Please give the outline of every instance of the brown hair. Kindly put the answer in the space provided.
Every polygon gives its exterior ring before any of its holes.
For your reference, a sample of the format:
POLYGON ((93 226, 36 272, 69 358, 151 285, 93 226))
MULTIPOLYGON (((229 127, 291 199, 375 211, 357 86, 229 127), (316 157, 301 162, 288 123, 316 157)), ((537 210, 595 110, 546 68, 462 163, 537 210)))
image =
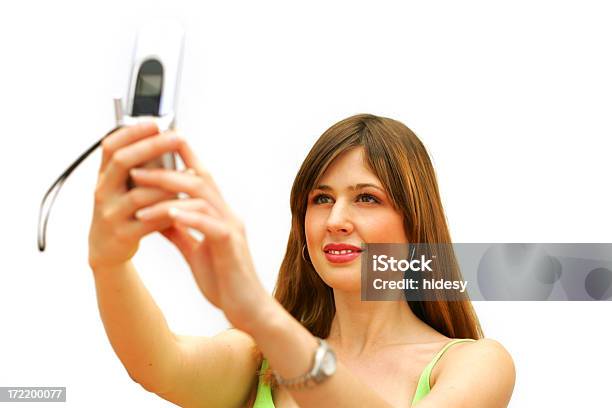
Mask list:
MULTIPOLYGON (((399 121, 369 114, 359 114, 340 121, 331 127, 317 140, 304 161, 293 184, 290 201, 292 220, 285 256, 282 262, 274 293, 275 297, 287 311, 315 336, 324 338, 328 336, 335 311, 333 290, 324 283, 311 264, 302 258, 302 247, 306 244, 305 233, 305 217, 309 192, 314 188, 332 161, 341 154, 355 147, 363 147, 366 163, 379 179, 396 209, 404 215, 404 228, 409 241, 415 243, 452 243, 439 193, 434 169, 424 145, 412 131, 399 121)), ((408 301, 408 305, 417 317, 439 332, 450 338, 483 338, 483 333, 474 309, 468 297, 457 301, 445 300, 440 292, 434 301, 408 301)), ((445 258, 448 266, 451 279, 462 279, 453 254, 446 254, 445 258)), ((272 377, 268 371, 263 378, 274 385, 272 377)), ((259 352, 259 361, 263 358, 259 352)))

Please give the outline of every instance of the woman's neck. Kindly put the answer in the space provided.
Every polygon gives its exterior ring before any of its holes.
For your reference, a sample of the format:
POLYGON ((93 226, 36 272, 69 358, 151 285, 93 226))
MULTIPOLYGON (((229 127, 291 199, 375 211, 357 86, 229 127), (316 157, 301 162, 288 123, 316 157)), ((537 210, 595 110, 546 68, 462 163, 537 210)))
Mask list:
POLYGON ((374 352, 385 346, 414 343, 421 343, 439 340, 444 337, 419 319, 412 311, 406 302, 378 301, 361 301, 360 293, 350 293, 334 290, 334 295, 336 311, 331 327, 328 339, 336 347, 341 349, 344 354, 356 357, 374 352))

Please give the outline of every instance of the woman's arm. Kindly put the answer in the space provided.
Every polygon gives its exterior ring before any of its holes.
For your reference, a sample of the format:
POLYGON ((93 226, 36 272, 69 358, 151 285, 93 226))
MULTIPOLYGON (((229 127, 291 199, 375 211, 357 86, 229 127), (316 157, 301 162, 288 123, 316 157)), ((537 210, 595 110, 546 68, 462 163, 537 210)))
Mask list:
POLYGON ((197 336, 183 336, 172 333, 161 311, 142 282, 131 261, 117 266, 93 269, 100 313, 107 335, 115 352, 123 364, 131 378, 149 391, 157 394, 165 399, 183 407, 239 407, 244 403, 255 380, 256 360, 253 352, 254 342, 249 336, 237 330, 227 330, 212 338, 197 336))
MULTIPOLYGON (((181 142, 172 131, 159 134, 155 124, 141 124, 122 128, 109 136, 102 142, 103 152, 95 194, 94 208, 89 237, 89 264, 94 273, 100 315, 112 346, 131 377, 146 389, 182 406, 237 406, 245 397, 253 381, 255 366, 251 337, 230 330, 212 338, 185 336, 175 336, 169 329, 162 313, 141 281, 130 260, 137 251, 141 238, 154 231, 160 231, 170 238, 178 234, 167 220, 144 222, 133 217, 140 208, 158 203, 171 201, 176 195, 157 189, 138 186, 128 191, 126 184, 129 169, 177 149, 181 142), (221 383, 231 385, 230 389, 220 387, 221 383)), ((172 203, 178 207, 190 204, 179 200, 172 203)))
POLYGON ((99 311, 110 343, 132 379, 151 392, 161 387, 172 376, 179 358, 177 340, 170 330, 161 311, 143 284, 132 263, 130 261, 117 265, 99 268, 93 267, 99 311))

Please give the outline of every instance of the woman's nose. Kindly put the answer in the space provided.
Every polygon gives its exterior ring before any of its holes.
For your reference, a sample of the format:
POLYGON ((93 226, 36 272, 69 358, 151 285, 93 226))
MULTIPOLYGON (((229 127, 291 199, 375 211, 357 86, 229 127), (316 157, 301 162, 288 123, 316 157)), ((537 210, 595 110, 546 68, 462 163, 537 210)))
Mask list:
POLYGON ((351 221, 349 211, 347 207, 340 202, 336 202, 332 208, 327 221, 327 230, 331 233, 339 233, 350 234, 353 230, 353 225, 351 221))

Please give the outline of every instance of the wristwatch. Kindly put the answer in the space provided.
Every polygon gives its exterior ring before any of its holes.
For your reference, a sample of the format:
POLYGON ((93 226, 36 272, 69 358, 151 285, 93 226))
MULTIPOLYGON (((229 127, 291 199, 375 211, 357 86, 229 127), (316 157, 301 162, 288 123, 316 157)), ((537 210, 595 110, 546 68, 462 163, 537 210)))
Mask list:
POLYGON ((292 389, 296 389, 313 386, 324 381, 335 373, 336 369, 336 357, 334 352, 325 340, 317 338, 319 345, 314 354, 312 367, 310 371, 298 377, 290 379, 284 379, 274 371, 274 375, 279 385, 292 389))

